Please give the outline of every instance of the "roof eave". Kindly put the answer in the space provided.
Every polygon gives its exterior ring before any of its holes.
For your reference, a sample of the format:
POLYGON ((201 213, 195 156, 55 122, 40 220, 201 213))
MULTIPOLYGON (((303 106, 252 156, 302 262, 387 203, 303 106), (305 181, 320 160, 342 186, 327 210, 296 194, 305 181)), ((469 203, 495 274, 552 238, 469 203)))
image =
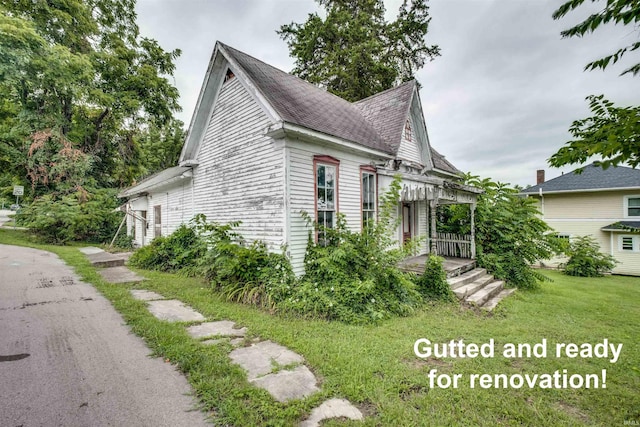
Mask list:
MULTIPOLYGON (((576 193, 598 192, 613 191, 640 191, 640 187, 636 186, 634 187, 615 187, 598 189, 585 189, 563 190, 550 190, 552 191, 542 189, 542 195, 553 194, 576 193)), ((540 187, 533 192, 522 192, 518 194, 522 195, 539 195, 540 187)))

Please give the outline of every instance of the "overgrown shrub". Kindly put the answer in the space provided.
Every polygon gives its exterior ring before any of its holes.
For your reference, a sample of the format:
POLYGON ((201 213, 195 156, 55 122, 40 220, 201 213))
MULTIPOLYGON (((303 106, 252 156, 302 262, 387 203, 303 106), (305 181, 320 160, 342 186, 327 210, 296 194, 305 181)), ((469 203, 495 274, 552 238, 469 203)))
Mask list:
POLYGON ((611 255, 600 252, 600 247, 596 240, 591 236, 580 236, 573 239, 570 243, 567 253, 569 259, 563 267, 563 271, 566 275, 585 277, 599 277, 611 271, 615 266, 617 262, 611 255))
MULTIPOLYGON (((475 214, 477 259, 478 265, 485 268, 496 277, 504 280, 511 285, 522 288, 534 288, 538 286, 538 281, 550 280, 538 271, 530 266, 539 260, 550 259, 564 249, 562 239, 557 238, 552 229, 541 219, 534 199, 518 196, 519 190, 511 187, 507 184, 494 182, 489 179, 481 179, 476 176, 466 175, 466 183, 482 189, 484 193, 479 195, 475 214)), ((438 228, 451 233, 470 234, 469 205, 451 205, 440 209, 438 228)))
MULTIPOLYGON (((411 275, 398 270, 397 263, 408 254, 401 248, 393 248, 394 242, 390 235, 398 224, 392 215, 396 208, 400 187, 400 178, 395 178, 388 192, 382 196, 378 222, 368 224, 362 232, 352 232, 347 226, 343 215, 338 215, 335 228, 326 228, 314 223, 314 229, 324 237, 317 242, 310 234, 305 257, 305 274, 286 296, 279 306, 301 315, 340 320, 350 323, 365 323, 397 315, 409 315, 421 301, 421 296, 417 291, 411 275)), ((310 222, 308 215, 303 215, 310 222)))
POLYGON ((195 266, 200 258, 205 254, 207 248, 204 242, 192 227, 183 224, 169 236, 162 236, 154 238, 150 244, 135 251, 129 261, 131 265, 142 268, 168 272, 172 272, 195 266))
POLYGON ((123 213, 116 210, 117 206, 116 190, 100 189, 89 191, 85 190, 79 191, 62 196, 48 194, 35 199, 31 204, 22 208, 15 218, 18 224, 29 228, 44 241, 58 244, 70 241, 81 241, 103 243, 110 241, 113 237, 123 217, 123 213))
POLYGON ((429 256, 426 263, 424 274, 417 279, 416 283, 418 290, 423 297, 430 299, 437 299, 447 301, 455 301, 455 296, 447 280, 446 272, 443 266, 444 259, 437 256, 429 256))

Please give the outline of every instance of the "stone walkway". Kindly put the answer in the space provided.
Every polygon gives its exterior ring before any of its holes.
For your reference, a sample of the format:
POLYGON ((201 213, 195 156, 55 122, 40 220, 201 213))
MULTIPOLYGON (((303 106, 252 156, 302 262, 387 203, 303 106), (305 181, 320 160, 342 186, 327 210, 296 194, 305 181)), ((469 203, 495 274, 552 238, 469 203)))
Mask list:
MULTIPOLYGON (((231 344, 234 348, 229 355, 233 363, 242 367, 245 371, 249 382, 268 391, 275 400, 282 402, 305 398, 320 390, 314 375, 305 364, 302 356, 278 344, 268 340, 264 341, 258 338, 250 341, 246 338, 247 328, 238 328, 234 321, 224 320, 207 322, 205 317, 179 300, 170 300, 155 292, 147 290, 130 290, 135 299, 147 302, 149 311, 158 319, 170 322, 199 322, 187 327, 187 333, 203 345, 231 344)), ((114 283, 140 282, 145 279, 134 273, 124 266, 125 257, 109 254, 98 248, 82 248, 81 251, 86 254, 94 266, 101 267, 100 272, 107 282, 114 283)), ((326 401, 314 409, 309 418, 301 423, 300 427, 311 427, 320 426, 321 420, 343 417, 355 420, 363 420, 363 414, 347 400, 334 398, 326 401)))

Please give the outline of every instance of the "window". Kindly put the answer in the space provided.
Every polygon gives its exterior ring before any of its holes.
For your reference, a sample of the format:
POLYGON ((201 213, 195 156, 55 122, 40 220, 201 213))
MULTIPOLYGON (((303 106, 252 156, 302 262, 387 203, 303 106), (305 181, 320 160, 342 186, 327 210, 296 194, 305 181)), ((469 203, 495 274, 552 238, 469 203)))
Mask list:
MULTIPOLYGON (((314 161, 315 168, 316 218, 317 223, 322 227, 331 228, 335 227, 336 216, 338 205, 337 195, 338 183, 338 171, 339 161, 329 156, 315 156, 314 161)), ((318 236, 318 241, 325 241, 324 234, 321 229, 318 236)))
POLYGON ((625 206, 625 218, 634 217, 640 218, 640 196, 626 196, 624 204, 625 206))
POLYGON ((405 124, 404 133, 404 138, 408 141, 412 141, 413 136, 412 133, 412 129, 410 120, 407 120, 405 124))
POLYGON ((362 222, 362 227, 363 229, 376 218, 376 178, 375 169, 370 166, 361 166, 361 200, 362 222))
POLYGON ((154 237, 160 237, 162 234, 162 230, 161 209, 161 205, 158 205, 154 206, 154 237))
POLYGON ((640 236, 628 236, 622 235, 624 236, 620 236, 620 251, 633 251, 635 252, 640 251, 640 236))

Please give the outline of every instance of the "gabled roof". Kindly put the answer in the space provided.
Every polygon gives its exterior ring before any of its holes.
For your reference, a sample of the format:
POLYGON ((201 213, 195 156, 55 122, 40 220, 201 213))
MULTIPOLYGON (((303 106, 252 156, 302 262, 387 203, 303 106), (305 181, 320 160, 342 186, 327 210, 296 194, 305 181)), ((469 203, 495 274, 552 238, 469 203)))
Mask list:
POLYGON ((435 169, 437 169, 453 174, 458 175, 463 173, 458 169, 451 163, 442 155, 438 152, 435 149, 431 148, 431 152, 433 164, 435 169))
POLYGON ((339 97, 321 89, 295 76, 284 72, 253 57, 221 43, 223 49, 243 70, 251 79, 261 93, 284 121, 333 136, 337 136, 386 153, 396 154, 389 141, 381 136, 355 105, 339 97))
POLYGON ((378 133, 391 147, 394 154, 398 152, 404 128, 406 122, 413 97, 413 93, 416 87, 416 81, 412 80, 354 103, 361 113, 373 126, 378 133))
POLYGON ((582 168, 582 173, 579 174, 574 171, 560 176, 538 185, 530 187, 522 191, 522 193, 539 193, 540 189, 543 193, 566 192, 600 191, 622 189, 640 188, 640 169, 636 169, 620 166, 604 169, 592 163, 582 168))

